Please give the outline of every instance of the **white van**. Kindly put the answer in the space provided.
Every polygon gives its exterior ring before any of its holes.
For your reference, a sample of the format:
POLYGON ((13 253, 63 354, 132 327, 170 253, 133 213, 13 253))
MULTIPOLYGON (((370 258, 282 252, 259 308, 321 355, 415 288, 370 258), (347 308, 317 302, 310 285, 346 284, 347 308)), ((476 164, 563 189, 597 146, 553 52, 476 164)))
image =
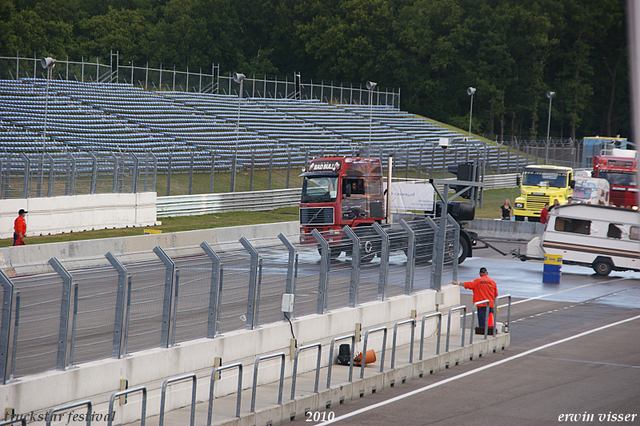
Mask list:
POLYGON ((541 240, 539 236, 529 242, 526 256, 520 256, 521 260, 532 259, 543 259, 545 254, 561 255, 563 263, 592 267, 598 275, 607 276, 612 270, 621 271, 627 270, 640 271, 640 212, 616 207, 584 204, 568 204, 558 206, 551 211, 541 240))

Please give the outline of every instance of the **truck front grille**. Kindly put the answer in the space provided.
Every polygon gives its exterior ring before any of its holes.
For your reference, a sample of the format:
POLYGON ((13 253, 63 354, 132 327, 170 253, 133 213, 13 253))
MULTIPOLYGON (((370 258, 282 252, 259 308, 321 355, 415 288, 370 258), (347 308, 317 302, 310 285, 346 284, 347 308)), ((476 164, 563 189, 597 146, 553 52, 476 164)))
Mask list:
POLYGON ((300 222, 302 226, 313 225, 332 225, 334 222, 334 207, 322 207, 320 208, 300 208, 300 222))
POLYGON ((537 210, 541 210, 544 206, 544 204, 549 202, 549 196, 533 195, 527 195, 526 200, 527 203, 526 206, 527 209, 537 210))

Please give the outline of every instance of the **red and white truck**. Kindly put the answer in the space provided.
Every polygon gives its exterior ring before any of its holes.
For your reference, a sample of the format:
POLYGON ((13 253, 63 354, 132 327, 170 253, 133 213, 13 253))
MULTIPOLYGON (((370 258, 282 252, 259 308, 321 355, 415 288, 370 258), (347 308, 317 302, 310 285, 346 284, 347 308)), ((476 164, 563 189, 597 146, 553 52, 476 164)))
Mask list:
POLYGON ((593 177, 605 179, 609 182, 610 190, 610 204, 620 207, 631 208, 637 211, 639 203, 638 197, 637 172, 637 151, 618 149, 615 148, 611 150, 611 155, 599 155, 594 157, 593 177))
MULTIPOLYGON (((337 258, 343 251, 350 257, 353 244, 341 229, 348 225, 360 237, 363 260, 371 260, 381 249, 380 238, 372 227, 375 222, 392 232, 401 231, 399 224, 386 224, 385 199, 381 159, 337 156, 329 156, 312 160, 304 173, 300 207, 301 244, 318 244, 312 234, 314 229, 320 232, 330 245, 332 258, 337 258)), ((459 263, 472 254, 472 245, 476 236, 461 228, 460 241, 459 263)), ((403 250, 406 246, 406 240, 395 238, 390 240, 390 251, 403 250)), ((417 260, 429 260, 425 258, 421 259, 419 250, 417 260)), ((419 241, 415 244, 426 245, 425 241, 419 241)), ((425 219, 423 226, 429 227, 425 219)))

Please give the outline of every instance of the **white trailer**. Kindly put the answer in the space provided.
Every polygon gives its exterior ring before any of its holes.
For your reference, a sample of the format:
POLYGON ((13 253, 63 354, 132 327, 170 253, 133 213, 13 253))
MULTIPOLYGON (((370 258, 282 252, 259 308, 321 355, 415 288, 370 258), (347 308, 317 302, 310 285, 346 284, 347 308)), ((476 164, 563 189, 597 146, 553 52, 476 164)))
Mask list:
POLYGON ((569 204, 555 207, 550 213, 542 238, 537 237, 529 242, 526 256, 519 256, 521 260, 534 259, 543 259, 545 254, 561 255, 563 263, 592 267, 598 275, 606 276, 612 271, 640 271, 640 212, 611 206, 602 206, 586 204, 569 204))

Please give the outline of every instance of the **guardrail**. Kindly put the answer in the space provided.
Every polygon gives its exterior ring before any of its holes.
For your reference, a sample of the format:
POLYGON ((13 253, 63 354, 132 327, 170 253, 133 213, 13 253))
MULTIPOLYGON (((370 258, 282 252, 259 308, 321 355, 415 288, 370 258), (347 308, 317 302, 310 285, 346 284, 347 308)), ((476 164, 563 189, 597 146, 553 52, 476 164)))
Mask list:
POLYGON ((466 319, 466 306, 462 305, 457 307, 451 308, 448 313, 447 328, 446 341, 445 352, 449 352, 450 333, 451 319, 451 314, 455 311, 462 310, 463 312, 462 319, 463 317, 462 334, 461 343, 461 347, 464 347, 464 339, 466 319))
POLYGON ((222 193, 158 197, 156 202, 157 210, 157 217, 185 216, 240 211, 267 211, 282 207, 289 207, 298 206, 300 202, 301 188, 265 191, 222 193))
MULTIPOLYGON (((157 218, 165 217, 197 215, 239 211, 267 211, 282 207, 297 207, 300 202, 301 188, 293 188, 289 189, 283 189, 260 191, 188 195, 157 197, 157 218)), ((495 189, 516 187, 516 173, 498 175, 488 175, 484 177, 484 189, 495 189)), ((446 179, 453 182, 457 179, 446 179)), ((400 182, 404 179, 396 179, 400 182)))
MULTIPOLYGON (((243 385, 243 364, 239 362, 224 366, 216 367, 211 371, 207 415, 207 426, 211 426, 213 419, 213 405, 215 398, 214 383, 220 379, 220 371, 238 369, 236 396, 235 417, 240 417, 243 385)), ((197 382, 196 373, 191 373, 164 380, 161 389, 161 397, 159 419, 160 426, 164 424, 166 393, 169 384, 178 382, 191 381, 190 425, 195 424, 195 409, 197 382)), ((284 352, 257 357, 254 362, 252 391, 251 396, 251 413, 255 412, 259 365, 262 360, 280 358, 279 387, 277 405, 283 405, 283 390, 286 356, 284 352)), ((140 425, 145 426, 147 411, 147 403, 149 391, 144 385, 112 393, 109 399, 108 413, 103 416, 110 426, 115 418, 114 403, 116 398, 142 392, 140 425)), ((304 351, 317 348, 317 359, 315 367, 311 371, 315 371, 315 382, 313 393, 318 393, 318 388, 321 365, 322 343, 313 343, 296 349, 291 379, 292 383, 290 399, 295 401, 296 380, 298 373, 299 354, 304 351)), ((333 363, 333 350, 337 341, 351 339, 351 360, 348 381, 352 382, 352 375, 355 341, 355 333, 333 338, 330 346, 327 375, 327 390, 331 385, 331 367, 333 363)), ((55 413, 83 406, 88 406, 87 425, 93 420, 91 400, 83 400, 50 409, 47 415, 47 425, 56 420, 55 413)), ((410 324, 412 328, 410 342, 410 356, 409 363, 413 363, 414 331, 418 321, 414 318, 395 322, 392 349, 391 369, 394 369, 394 356, 396 349, 397 328, 402 325, 410 324)), ((366 331, 363 346, 363 354, 366 354, 369 334, 383 332, 382 353, 380 360, 380 373, 384 372, 384 360, 388 327, 378 327, 366 331)), ((422 349, 424 338, 424 328, 426 319, 437 317, 438 321, 437 332, 437 348, 439 347, 442 316, 441 311, 422 316, 422 332, 419 340, 421 348, 420 361, 422 361, 422 349)), ((0 426, 9 425, 22 421, 22 425, 26 424, 25 419, 13 419, 8 422, 1 422, 0 426)), ((459 310, 467 311, 465 305, 452 308, 449 312, 449 319, 452 312, 459 310)), ((361 364, 361 379, 363 379, 364 363, 364 355, 361 364)), ((511 295, 504 295, 499 298, 509 298, 509 308, 511 295)), ((447 353, 448 347, 449 330, 447 330, 447 353)), ((464 336, 462 344, 464 347, 464 336)))

